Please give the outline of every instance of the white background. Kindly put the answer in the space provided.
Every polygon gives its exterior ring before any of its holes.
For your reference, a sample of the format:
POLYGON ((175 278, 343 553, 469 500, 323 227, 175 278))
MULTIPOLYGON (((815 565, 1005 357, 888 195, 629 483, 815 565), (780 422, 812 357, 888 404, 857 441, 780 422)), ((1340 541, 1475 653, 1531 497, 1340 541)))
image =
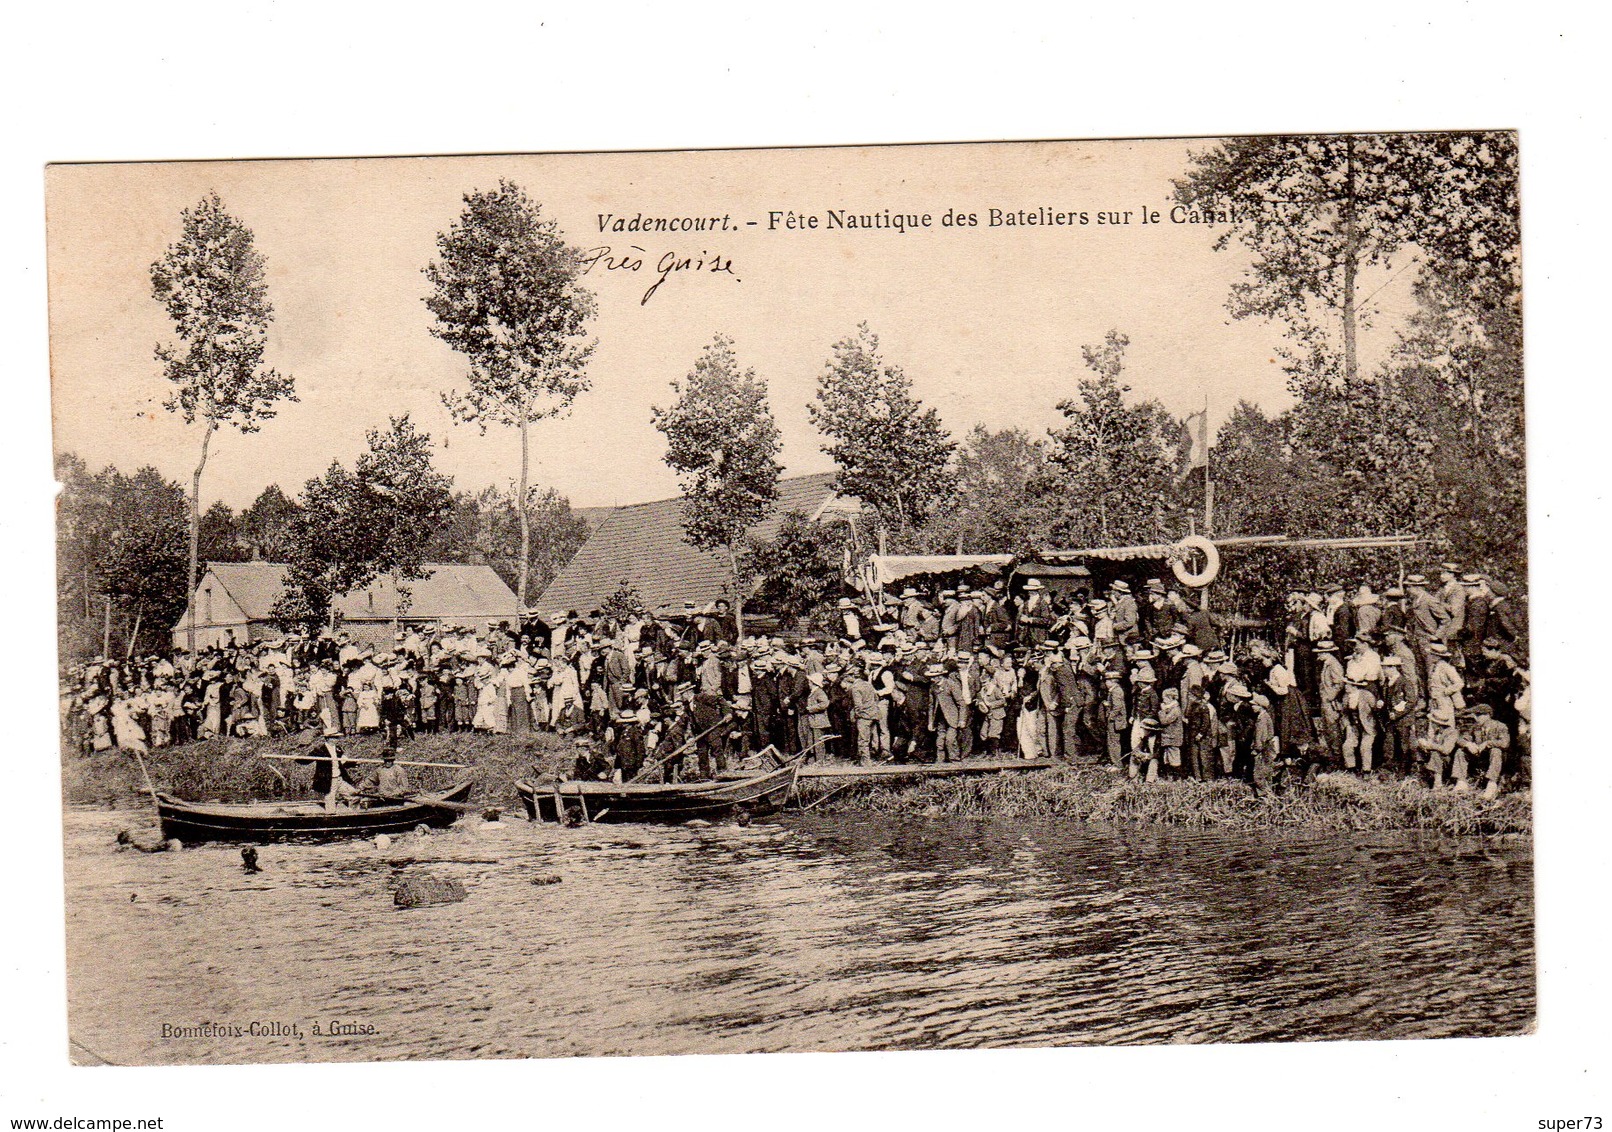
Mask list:
POLYGON ((568 1125, 572 1127, 940 1127, 1539 1128, 1539 1119, 1611 1114, 1605 1073, 1608 823, 1606 483, 1608 459, 1604 16, 1592 5, 1441 3, 1103 5, 1087 15, 995 5, 743 5, 730 10, 688 5, 211 3, 41 5, 11 10, 4 65, 4 285, 6 413, 0 414, 6 607, 1 908, 0 1117, 165 1116, 167 1129, 568 1125), (1505 1040, 1189 1048, 200 1069, 74 1069, 67 1067, 53 646, 52 496, 43 246, 43 163, 52 160, 449 153, 1442 128, 1518 128, 1522 131, 1536 710, 1540 1005, 1537 1035, 1505 1040))

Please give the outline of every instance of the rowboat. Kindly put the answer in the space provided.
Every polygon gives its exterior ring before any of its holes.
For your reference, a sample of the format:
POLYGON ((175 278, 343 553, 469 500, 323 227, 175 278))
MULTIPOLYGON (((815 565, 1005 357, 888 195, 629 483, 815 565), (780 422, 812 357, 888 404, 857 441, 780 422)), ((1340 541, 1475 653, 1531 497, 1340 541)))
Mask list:
POLYGON ((523 779, 514 784, 530 821, 561 821, 567 809, 576 808, 583 820, 613 823, 679 823, 695 819, 718 820, 737 815, 758 816, 781 809, 794 786, 800 764, 794 762, 763 774, 704 782, 672 784, 592 782, 572 780, 544 787, 523 779))
POLYGON ((452 824, 471 791, 473 783, 467 779, 443 791, 419 794, 408 800, 378 803, 367 808, 339 808, 328 813, 322 800, 267 802, 233 804, 188 802, 158 791, 155 796, 164 839, 176 839, 186 844, 210 841, 270 842, 293 841, 323 841, 407 832, 421 824, 440 828, 452 824))

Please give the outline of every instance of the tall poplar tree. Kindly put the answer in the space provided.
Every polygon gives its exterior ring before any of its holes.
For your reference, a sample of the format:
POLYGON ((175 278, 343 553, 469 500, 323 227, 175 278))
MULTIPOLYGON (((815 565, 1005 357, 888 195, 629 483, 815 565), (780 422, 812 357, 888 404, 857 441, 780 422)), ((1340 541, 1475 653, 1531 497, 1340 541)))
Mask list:
MULTIPOLYGON (((273 310, 267 296, 264 257, 256 250, 253 232, 225 209, 216 192, 181 213, 181 236, 150 269, 153 297, 163 305, 173 323, 178 344, 158 344, 155 353, 165 377, 177 387, 163 407, 182 416, 186 424, 202 424, 201 448, 191 485, 187 597, 197 586, 200 519, 200 486, 214 432, 227 425, 249 434, 274 417, 279 400, 297 401, 293 379, 262 365, 273 310)), ((187 649, 194 650, 195 614, 193 608, 187 619, 187 649)))
POLYGON ((854 334, 836 343, 819 381, 816 401, 807 406, 812 421, 828 439, 822 450, 834 459, 839 469, 837 490, 866 504, 878 525, 880 548, 884 553, 890 534, 900 536, 924 523, 937 500, 944 498, 950 486, 949 468, 956 446, 934 410, 912 395, 912 383, 900 367, 888 364, 880 352, 878 338, 864 321, 854 334))
POLYGON ((683 493, 682 518, 686 541, 694 547, 724 554, 729 570, 737 633, 743 637, 744 563, 746 532, 774 510, 781 467, 776 459, 782 443, 768 403, 766 382, 751 368, 740 369, 731 339, 719 334, 705 348, 684 381, 671 383, 676 400, 669 408, 652 408, 655 426, 667 437, 666 463, 678 473, 683 493))
POLYGON ((490 422, 518 429, 521 455, 517 494, 521 546, 516 590, 521 614, 527 605, 530 549, 529 432, 534 421, 565 415, 576 396, 590 388, 584 367, 595 343, 586 340, 586 324, 595 312, 594 296, 579 283, 584 267, 580 252, 563 241, 555 222, 542 216, 540 207, 519 187, 502 179, 494 191, 467 193, 459 220, 437 236, 438 259, 423 270, 433 290, 424 300, 435 319, 429 331, 468 359, 467 389, 443 394, 443 402, 457 421, 477 424, 483 433, 490 422))

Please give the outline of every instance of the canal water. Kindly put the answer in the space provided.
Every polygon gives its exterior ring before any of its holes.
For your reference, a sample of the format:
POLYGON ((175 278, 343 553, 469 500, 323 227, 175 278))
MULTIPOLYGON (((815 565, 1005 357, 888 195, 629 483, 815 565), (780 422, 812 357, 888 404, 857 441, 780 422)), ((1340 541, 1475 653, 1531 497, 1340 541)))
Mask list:
POLYGON ((368 842, 260 848, 261 874, 244 875, 237 846, 211 846, 155 855, 112 851, 116 832, 140 821, 130 812, 69 809, 66 842, 70 1027, 78 1060, 144 1064, 1000 1047, 1111 1043, 1229 1042, 1515 1034, 1530 1029, 1536 1008, 1530 849, 1402 834, 1305 836, 1073 826, 1022 821, 807 815, 741 828, 561 827, 469 820, 449 831, 403 835, 383 850, 368 842), (418 869, 464 883, 467 900, 405 911, 391 900, 396 879, 418 869))

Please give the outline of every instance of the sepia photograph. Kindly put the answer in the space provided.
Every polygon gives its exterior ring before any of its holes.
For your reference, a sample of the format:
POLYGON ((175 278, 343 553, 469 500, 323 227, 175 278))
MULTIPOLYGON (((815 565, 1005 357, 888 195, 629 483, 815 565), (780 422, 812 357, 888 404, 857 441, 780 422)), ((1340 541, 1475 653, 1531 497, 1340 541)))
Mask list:
POLYGON ((1529 550, 1518 134, 1476 129, 1147 139, 385 158, 57 163, 45 169, 68 1046, 77 1066, 213 1065, 1510 1037, 1533 1033, 1537 1018, 1529 550))

